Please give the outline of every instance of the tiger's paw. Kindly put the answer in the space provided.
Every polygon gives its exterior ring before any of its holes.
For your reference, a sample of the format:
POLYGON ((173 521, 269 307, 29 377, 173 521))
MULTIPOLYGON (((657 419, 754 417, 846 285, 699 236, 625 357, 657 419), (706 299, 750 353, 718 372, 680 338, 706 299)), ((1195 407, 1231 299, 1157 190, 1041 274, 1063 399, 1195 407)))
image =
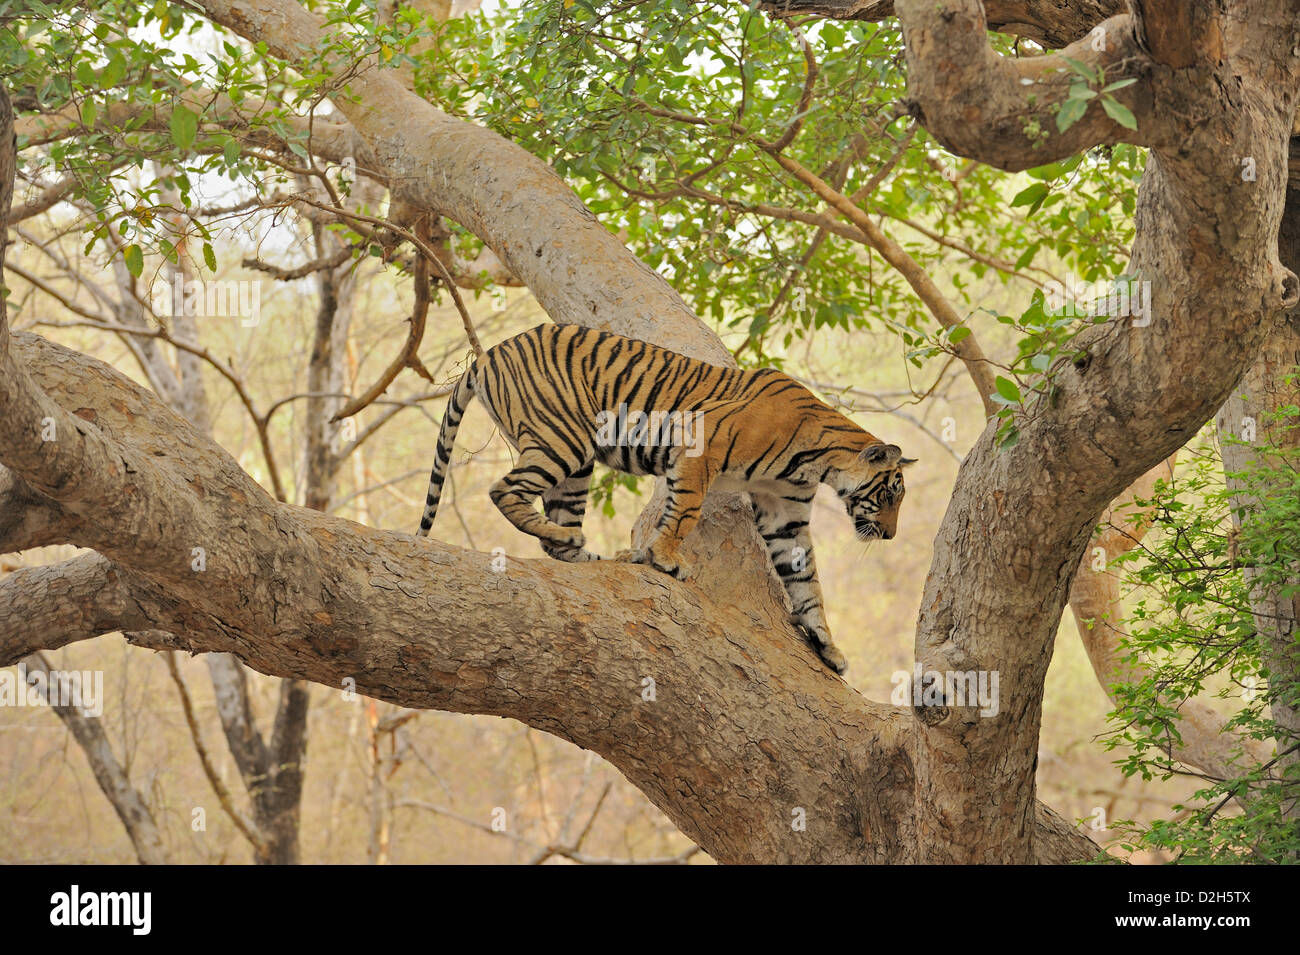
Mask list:
POLYGON ((598 559, 595 555, 585 549, 585 536, 580 527, 575 529, 555 526, 548 529, 548 536, 538 536, 539 543, 544 553, 553 558, 568 562, 581 562, 598 559))
POLYGON ((615 555, 614 560, 621 562, 645 564, 659 571, 670 575, 679 580, 684 580, 688 573, 689 567, 676 559, 658 555, 651 549, 636 548, 622 551, 615 555))
POLYGON ((652 545, 648 552, 650 566, 679 580, 685 580, 690 571, 690 567, 680 559, 675 548, 670 551, 652 545))
POLYGON ((797 615, 792 614, 789 621, 815 650, 822 661, 835 673, 842 675, 848 670, 848 661, 841 651, 831 642, 829 634, 825 634, 807 624, 797 615))
POLYGON ((542 546, 543 551, 551 558, 567 562, 584 562, 602 560, 601 556, 587 550, 583 546, 561 545, 544 542, 542 546))
POLYGON ((817 647, 818 655, 825 664, 837 674, 842 675, 848 670, 848 661, 842 652, 832 644, 817 647))

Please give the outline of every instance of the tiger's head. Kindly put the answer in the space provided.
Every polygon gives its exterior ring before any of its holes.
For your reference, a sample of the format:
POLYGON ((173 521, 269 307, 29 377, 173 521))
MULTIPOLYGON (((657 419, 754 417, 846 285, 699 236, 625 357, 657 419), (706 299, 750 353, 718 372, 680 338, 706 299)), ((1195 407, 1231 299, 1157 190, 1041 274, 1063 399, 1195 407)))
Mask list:
POLYGON ((903 469, 916 461, 902 457, 901 449, 894 444, 872 443, 828 478, 853 521, 856 533, 860 540, 890 539, 895 536, 900 508, 905 492, 903 469))

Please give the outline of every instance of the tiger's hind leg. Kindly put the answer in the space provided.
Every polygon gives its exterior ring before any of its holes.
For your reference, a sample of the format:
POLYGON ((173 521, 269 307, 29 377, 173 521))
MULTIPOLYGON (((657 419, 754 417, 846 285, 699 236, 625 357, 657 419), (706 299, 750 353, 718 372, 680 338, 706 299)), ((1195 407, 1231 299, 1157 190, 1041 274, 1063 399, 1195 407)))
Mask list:
POLYGON ((822 594, 816 570, 809 527, 811 512, 811 496, 807 501, 750 492, 757 526, 773 565, 790 599, 792 610, 790 621, 813 647, 825 664, 837 673, 843 674, 848 668, 847 659, 833 643, 824 615, 822 594))
MULTIPOLYGON (((542 494, 544 510, 548 519, 561 527, 581 529, 588 498, 594 461, 589 460, 580 470, 542 494)), ((553 544, 543 539, 541 543, 543 551, 553 558, 570 562, 582 562, 604 559, 584 548, 553 544)))
POLYGON ((536 448, 521 448, 519 458, 514 469, 493 484, 489 493, 491 499, 505 517, 519 530, 559 549, 567 551, 582 551, 586 542, 579 525, 566 527, 542 515, 535 507, 536 500, 568 479, 571 473, 579 472, 583 466, 580 461, 569 467, 564 465, 552 454, 536 448))

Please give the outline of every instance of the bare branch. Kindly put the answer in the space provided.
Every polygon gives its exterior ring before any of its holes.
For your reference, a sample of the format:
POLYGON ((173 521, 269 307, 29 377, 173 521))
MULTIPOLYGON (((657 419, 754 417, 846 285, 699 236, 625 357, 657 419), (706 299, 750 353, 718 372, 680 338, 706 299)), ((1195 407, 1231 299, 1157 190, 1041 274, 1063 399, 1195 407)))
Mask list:
POLYGON ((353 251, 350 246, 343 246, 334 252, 296 267, 287 269, 275 266, 256 258, 248 257, 243 260, 242 265, 246 268, 264 272, 281 281, 288 281, 300 279, 321 271, 331 270, 345 263, 352 257, 353 251))
POLYGON ((181 676, 173 652, 164 654, 168 671, 177 689, 190 735, 204 773, 223 810, 241 833, 258 852, 264 851, 264 839, 257 830, 255 823, 234 806, 233 801, 207 751, 189 693, 181 676))
MULTIPOLYGON (((88 714, 76 705, 67 705, 51 700, 50 706, 76 740, 87 759, 97 783, 123 824, 140 863, 146 865, 162 865, 168 862, 161 833, 148 806, 117 760, 98 716, 88 714)), ((51 669, 41 653, 23 658, 21 664, 29 675, 40 674, 47 685, 66 677, 51 669)))
POLYGON ((68 176, 51 186, 46 187, 40 196, 20 206, 11 209, 5 220, 5 225, 12 225, 40 214, 51 208, 74 190, 78 185, 78 181, 73 176, 68 176))

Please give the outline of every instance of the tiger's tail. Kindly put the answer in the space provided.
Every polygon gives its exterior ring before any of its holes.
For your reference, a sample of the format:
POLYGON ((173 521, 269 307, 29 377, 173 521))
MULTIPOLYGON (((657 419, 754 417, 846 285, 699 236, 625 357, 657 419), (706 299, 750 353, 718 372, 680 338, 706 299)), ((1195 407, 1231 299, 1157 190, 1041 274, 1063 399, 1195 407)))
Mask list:
POLYGON ((426 498, 426 504, 417 536, 427 537, 436 515, 444 481, 450 464, 452 451, 459 426, 466 409, 475 394, 473 382, 477 371, 477 361, 473 361, 459 380, 446 407, 442 421, 426 498))

